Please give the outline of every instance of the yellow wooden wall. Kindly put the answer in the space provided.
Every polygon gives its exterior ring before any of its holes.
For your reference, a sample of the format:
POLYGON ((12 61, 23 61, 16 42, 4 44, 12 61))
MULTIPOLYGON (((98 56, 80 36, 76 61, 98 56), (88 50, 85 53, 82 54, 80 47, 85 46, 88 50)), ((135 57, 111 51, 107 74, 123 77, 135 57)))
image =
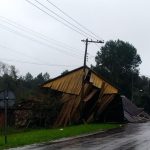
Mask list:
MULTIPOLYGON (((55 79, 49 82, 44 84, 42 87, 49 88, 66 93, 72 94, 79 95, 82 87, 82 83, 84 72, 82 67, 81 69, 77 70, 66 75, 55 79)), ((104 82, 106 87, 104 95, 105 94, 113 94, 118 93, 118 89, 117 89, 111 85, 106 81, 101 78, 93 72, 87 68, 86 69, 86 73, 87 75, 88 71, 91 71, 90 77, 90 81, 89 82, 93 84, 95 87, 100 88, 102 87, 102 83, 104 82)))

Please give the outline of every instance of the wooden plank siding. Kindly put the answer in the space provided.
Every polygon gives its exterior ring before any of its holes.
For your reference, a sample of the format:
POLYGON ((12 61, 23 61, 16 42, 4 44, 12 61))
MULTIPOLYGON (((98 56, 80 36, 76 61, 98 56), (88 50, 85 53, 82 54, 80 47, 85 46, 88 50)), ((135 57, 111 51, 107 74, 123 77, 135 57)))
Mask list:
POLYGON ((59 91, 70 94, 80 95, 79 94, 81 90, 82 84, 82 80, 84 73, 82 69, 78 70, 75 72, 73 72, 69 74, 68 74, 65 76, 59 78, 55 80, 53 80, 41 86, 44 88, 49 88, 59 91))
POLYGON ((65 126, 69 124, 82 122, 90 122, 94 120, 97 113, 101 113, 113 99, 114 95, 118 93, 118 89, 112 85, 102 77, 89 68, 87 66, 84 73, 84 67, 80 67, 64 75, 60 76, 48 81, 40 86, 43 88, 48 88, 62 92, 63 94, 61 99, 62 105, 61 109, 55 121, 54 126, 55 127, 61 126, 65 126), (84 82, 83 80, 84 77, 84 82))
POLYGON ((105 84, 107 87, 105 90, 104 94, 109 94, 118 93, 118 89, 109 84, 107 81, 105 81, 94 73, 92 72, 91 74, 90 81, 94 86, 101 89, 102 87, 102 83, 105 82, 105 84))
MULTIPOLYGON (((58 78, 50 80, 50 81, 43 84, 42 85, 43 88, 49 88, 62 92, 66 93, 71 94, 79 95, 81 91, 82 86, 82 82, 84 74, 84 73, 83 68, 78 69, 80 70, 71 71, 71 73, 68 73, 68 74, 58 78)), ((95 73, 95 72, 88 68, 86 68, 86 74, 85 72, 86 76, 87 74, 90 70, 90 78, 88 82, 90 83, 96 87, 100 89, 102 88, 102 83, 104 82, 107 87, 105 90, 104 94, 113 94, 118 93, 118 89, 113 86, 101 77, 95 73)))

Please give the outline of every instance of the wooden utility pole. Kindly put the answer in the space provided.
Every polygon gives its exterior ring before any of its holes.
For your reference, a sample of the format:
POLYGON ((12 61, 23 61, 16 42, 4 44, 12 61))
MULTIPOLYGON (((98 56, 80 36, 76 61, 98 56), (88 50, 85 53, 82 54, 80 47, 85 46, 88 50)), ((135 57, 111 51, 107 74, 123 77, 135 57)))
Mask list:
MULTIPOLYGON (((81 102, 84 102, 82 101, 84 97, 84 91, 85 81, 85 77, 86 73, 85 75, 86 71, 86 63, 87 53, 88 47, 88 43, 104 43, 104 41, 100 41, 96 40, 98 41, 88 40, 88 37, 86 40, 82 40, 80 41, 85 42, 85 51, 84 58, 83 71, 82 85, 81 90, 81 102)), ((81 118, 83 121, 84 123, 85 121, 83 117, 82 111, 83 107, 83 106, 82 104, 81 113, 81 118)))
POLYGON ((85 51, 84 58, 83 71, 83 75, 82 84, 81 95, 81 99, 83 99, 84 85, 85 75, 86 63, 87 53, 88 47, 88 43, 104 43, 104 41, 98 41, 100 40, 94 41, 92 40, 88 40, 88 37, 86 40, 82 40, 80 41, 85 42, 85 51))
POLYGON ((88 37, 86 40, 82 40, 80 41, 85 42, 85 48, 84 61, 84 73, 85 71, 86 65, 87 51, 88 47, 88 43, 104 43, 104 41, 98 41, 100 40, 95 41, 91 40, 88 40, 88 37))

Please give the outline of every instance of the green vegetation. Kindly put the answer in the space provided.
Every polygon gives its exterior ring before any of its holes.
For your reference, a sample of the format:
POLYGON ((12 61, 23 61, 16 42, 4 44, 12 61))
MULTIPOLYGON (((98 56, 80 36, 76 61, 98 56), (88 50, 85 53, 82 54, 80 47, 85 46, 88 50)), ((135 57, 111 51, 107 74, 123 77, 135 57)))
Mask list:
POLYGON ((0 149, 8 148, 12 147, 16 147, 31 144, 36 143, 45 142, 62 138, 67 137, 75 136, 87 133, 90 133, 98 131, 106 130, 114 128, 118 128, 121 126, 118 124, 86 124, 84 125, 80 125, 67 127, 60 129, 43 129, 35 130, 31 129, 21 130, 20 131, 15 129, 14 132, 11 128, 10 130, 10 134, 8 136, 8 143, 6 146, 4 143, 4 138, 1 134, 0 137, 0 149))
MULTIPOLYGON (((106 41, 105 45, 101 47, 101 48, 97 53, 95 57, 95 59, 96 65, 90 67, 100 74, 105 78, 110 81, 120 89, 121 94, 127 96, 130 100, 133 95, 133 102, 138 106, 142 108, 147 112, 150 113, 150 81, 149 83, 150 78, 145 76, 140 76, 140 72, 139 67, 142 62, 137 50, 133 45, 128 42, 127 42, 120 40, 109 40, 111 41, 106 41)), ((29 99, 34 97, 38 97, 40 92, 39 91, 38 85, 50 79, 50 74, 46 73, 40 73, 36 76, 34 76, 29 72, 25 75, 23 76, 18 74, 18 70, 14 66, 5 64, 6 63, 0 62, 0 91, 1 89, 5 89, 8 87, 15 93, 17 101, 25 101, 29 99)), ((68 71, 69 70, 64 70, 63 74, 67 73, 68 71)))
MULTIPOLYGON (((97 52, 97 54, 95 58, 96 64, 96 66, 92 66, 94 70, 102 75, 122 90, 120 91, 125 95, 130 98, 132 94, 132 85, 131 87, 132 80, 133 75, 134 77, 134 82, 137 82, 135 81, 139 75, 139 68, 138 68, 141 63, 142 62, 140 57, 137 53, 137 51, 135 47, 131 44, 130 43, 119 40, 114 41, 110 40, 111 41, 107 41, 105 45, 101 47, 101 50, 97 52)), ((134 86, 135 88, 135 83, 134 86)))
POLYGON ((137 50, 133 45, 128 42, 127 42, 120 40, 110 40, 105 43, 97 53, 96 57, 95 58, 96 65, 91 67, 96 71, 96 72, 100 74, 114 85, 119 88, 122 95, 124 95, 130 99, 131 99, 133 95, 133 102, 139 107, 143 108, 146 112, 150 113, 150 81, 149 83, 150 78, 145 76, 140 76, 140 73, 139 66, 142 62, 137 50))

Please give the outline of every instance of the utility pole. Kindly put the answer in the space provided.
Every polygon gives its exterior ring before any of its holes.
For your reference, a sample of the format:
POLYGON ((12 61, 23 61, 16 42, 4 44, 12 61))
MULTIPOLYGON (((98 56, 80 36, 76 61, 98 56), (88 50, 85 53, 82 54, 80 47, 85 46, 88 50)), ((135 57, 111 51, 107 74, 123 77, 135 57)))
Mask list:
MULTIPOLYGON (((84 95, 84 91, 85 79, 85 75, 86 63, 87 53, 88 47, 88 43, 104 43, 104 41, 100 41, 96 40, 98 41, 88 40, 88 37, 86 40, 82 40, 80 41, 85 43, 85 51, 84 56, 83 71, 82 83, 81 92, 81 102, 83 102, 84 95)), ((81 105, 81 118, 83 122, 85 122, 84 117, 82 113, 82 110, 84 105, 81 105)))
POLYGON ((85 48, 84 61, 84 73, 85 71, 86 65, 87 51, 88 47, 88 43, 104 43, 104 41, 98 41, 100 40, 95 41, 91 40, 88 40, 88 37, 86 40, 82 40, 80 41, 85 42, 85 48))
MULTIPOLYGON (((86 69, 86 63, 87 53, 88 47, 88 43, 104 43, 104 41, 100 41, 96 40, 98 41, 88 40, 88 38, 85 40, 80 40, 85 43, 85 51, 84 58, 83 71, 82 85, 81 90, 81 102, 84 102, 82 101, 84 97, 84 93, 85 79, 85 75, 86 71, 85 73, 86 69)), ((83 114, 81 114, 81 118, 83 121, 84 123, 85 121, 83 117, 83 114)), ((82 113, 83 106, 82 104, 81 111, 82 113)))

